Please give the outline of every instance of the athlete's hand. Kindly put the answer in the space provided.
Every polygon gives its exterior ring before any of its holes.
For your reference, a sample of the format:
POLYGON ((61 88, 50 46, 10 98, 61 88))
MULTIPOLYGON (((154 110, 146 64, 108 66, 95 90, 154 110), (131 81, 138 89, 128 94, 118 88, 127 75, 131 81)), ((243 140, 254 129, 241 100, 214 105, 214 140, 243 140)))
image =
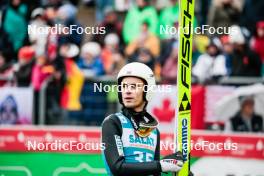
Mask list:
POLYGON ((161 160, 160 161, 161 168, 162 172, 177 172, 182 168, 183 164, 183 157, 181 152, 176 152, 176 153, 169 155, 166 156, 161 160))

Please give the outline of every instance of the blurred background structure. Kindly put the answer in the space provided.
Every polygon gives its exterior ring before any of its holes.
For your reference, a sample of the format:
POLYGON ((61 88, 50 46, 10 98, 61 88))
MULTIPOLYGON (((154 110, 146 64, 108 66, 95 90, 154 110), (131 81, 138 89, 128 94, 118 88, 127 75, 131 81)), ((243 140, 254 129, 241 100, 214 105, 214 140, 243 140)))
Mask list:
MULTIPOLYGON (((29 101, 34 101, 31 111, 35 113, 28 119, 28 123, 39 124, 53 124, 100 125, 105 116, 118 110, 118 104, 115 92, 94 92, 94 83, 100 83, 111 86, 115 84, 115 77, 119 70, 124 64, 135 61, 142 62, 154 69, 157 82, 162 85, 167 84, 175 86, 177 77, 178 35, 171 29, 178 29, 179 4, 178 0, 139 0, 135 1, 115 0, 102 1, 98 0, 69 1, 57 0, 30 1, 22 0, 1 1, 0 71, 1 83, 1 89, 11 87, 18 91, 22 88, 34 89, 31 97, 27 97, 29 101), (81 28, 86 30, 59 31, 58 26, 81 28), (56 29, 43 33, 49 27, 56 29)), ((196 102, 195 93, 196 86, 205 89, 204 93, 196 92, 203 97, 204 106, 192 106, 193 111, 202 111, 201 118, 204 124, 196 124, 201 129, 206 129, 211 121, 213 114, 207 115, 208 109, 213 108, 206 102, 219 100, 226 92, 228 86, 241 86, 259 83, 263 83, 264 69, 264 14, 261 10, 264 6, 263 2, 227 0, 202 1, 196 0, 196 17, 194 27, 204 27, 203 24, 213 28, 226 27, 224 34, 212 33, 208 30, 194 36, 193 57, 193 101, 196 102), (218 98, 209 95, 211 86, 219 86, 218 98)), ((0 124, 13 123, 20 123, 19 112, 17 120, 0 120, 0 124)), ((175 101, 173 96, 170 101, 175 101)), ((197 118, 194 113, 193 119, 197 118)))
MULTIPOLYGON (((56 125, 64 127, 72 124, 76 128, 99 126, 107 115, 120 110, 116 91, 95 91, 95 85, 107 86, 114 89, 116 82, 115 78, 120 68, 127 63, 136 61, 144 63, 153 69, 159 85, 171 85, 172 89, 170 93, 161 92, 156 94, 154 98, 149 104, 148 110, 159 120, 161 132, 168 133, 173 130, 176 102, 176 91, 178 48, 178 35, 172 32, 163 32, 161 28, 179 29, 179 0, 20 0, 0 0, 0 127, 8 124, 17 128, 21 125, 33 125, 34 130, 43 125, 56 125), (77 30, 67 31, 72 27, 86 30, 82 32, 77 30), (48 28, 52 30, 44 32, 48 28)), ((258 147, 262 161, 264 157, 263 121, 264 115, 264 10, 264 1, 248 0, 196 0, 194 27, 224 27, 232 31, 224 34, 213 34, 208 30, 201 34, 194 34, 193 48, 192 97, 192 130, 207 130, 222 135, 238 132, 255 133, 257 137, 258 147)), ((7 161, 0 157, 0 165, 7 161)), ((229 139, 227 135, 223 140, 229 139)), ((263 162, 259 164, 264 168, 263 162)))

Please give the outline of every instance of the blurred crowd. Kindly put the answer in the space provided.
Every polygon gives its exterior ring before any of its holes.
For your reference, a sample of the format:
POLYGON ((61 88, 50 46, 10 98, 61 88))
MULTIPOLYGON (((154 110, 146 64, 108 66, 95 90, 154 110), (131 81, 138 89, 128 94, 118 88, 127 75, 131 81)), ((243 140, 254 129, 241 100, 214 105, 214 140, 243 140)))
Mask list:
MULTIPOLYGON (((144 63, 153 69, 157 80, 163 84, 175 84, 177 77, 178 47, 178 34, 160 32, 161 25, 178 29, 179 4, 178 0, 85 0, 81 1, 47 0, 32 1, 26 0, 1 0, 0 5, 1 10, 0 55, 0 86, 10 86, 25 87, 30 86, 34 88, 36 100, 45 80, 52 78, 50 85, 53 97, 49 104, 54 110, 54 102, 66 109, 76 111, 83 105, 76 101, 69 103, 67 98, 77 99, 82 92, 82 88, 86 86, 85 77, 115 76, 124 64, 135 61, 144 63), (51 30, 47 33, 29 32, 28 25, 36 29, 59 26, 63 28, 72 26, 79 27, 87 27, 77 18, 80 6, 94 9, 95 15, 95 24, 89 28, 91 33, 88 41, 85 33, 80 33, 74 29, 71 33, 67 31, 55 32, 51 30)), ((193 49, 193 79, 196 83, 209 84, 218 82, 219 78, 232 76, 253 77, 260 77, 264 75, 264 1, 244 0, 196 0, 195 19, 194 26, 209 25, 213 27, 230 27, 232 33, 223 35, 206 33, 202 34, 194 34, 193 49)), ((91 94, 91 100, 87 100, 90 107, 95 100, 91 94)), ((91 114, 96 112, 96 106, 87 115, 91 114)))

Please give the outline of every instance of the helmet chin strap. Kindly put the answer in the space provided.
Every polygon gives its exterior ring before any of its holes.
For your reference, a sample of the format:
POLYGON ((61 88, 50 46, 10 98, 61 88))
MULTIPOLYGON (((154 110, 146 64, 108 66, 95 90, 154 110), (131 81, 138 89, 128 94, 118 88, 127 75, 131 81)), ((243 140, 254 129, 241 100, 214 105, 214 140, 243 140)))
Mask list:
POLYGON ((146 107, 148 103, 147 101, 144 101, 145 103, 143 108, 142 111, 137 112, 137 111, 134 110, 134 108, 129 108, 125 107, 125 106, 122 102, 123 108, 121 109, 126 109, 130 112, 128 113, 132 113, 130 114, 134 116, 134 115, 136 116, 140 115, 144 115, 145 112, 146 114, 146 107))
MULTIPOLYGON (((137 112, 132 108, 127 108, 123 106, 122 111, 124 111, 128 112, 128 113, 132 120, 134 120, 138 125, 139 126, 140 126, 139 123, 141 124, 143 122, 145 124, 149 122, 149 121, 153 121, 150 119, 155 119, 152 116, 150 116, 146 110, 147 102, 146 102, 142 111, 138 112, 137 112), (150 120, 145 120, 148 119, 150 120)), ((157 120, 153 120, 155 121, 157 120)))

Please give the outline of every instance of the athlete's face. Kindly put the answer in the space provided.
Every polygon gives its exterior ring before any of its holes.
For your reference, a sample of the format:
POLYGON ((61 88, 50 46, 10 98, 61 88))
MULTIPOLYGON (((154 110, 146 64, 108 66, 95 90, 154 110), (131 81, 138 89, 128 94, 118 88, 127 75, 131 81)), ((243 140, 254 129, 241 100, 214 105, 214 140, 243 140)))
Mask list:
POLYGON ((122 89, 122 99, 124 106, 128 108, 132 108, 136 111, 140 111, 143 109, 145 102, 143 99, 144 83, 141 79, 134 77, 124 77, 121 83, 122 89))

